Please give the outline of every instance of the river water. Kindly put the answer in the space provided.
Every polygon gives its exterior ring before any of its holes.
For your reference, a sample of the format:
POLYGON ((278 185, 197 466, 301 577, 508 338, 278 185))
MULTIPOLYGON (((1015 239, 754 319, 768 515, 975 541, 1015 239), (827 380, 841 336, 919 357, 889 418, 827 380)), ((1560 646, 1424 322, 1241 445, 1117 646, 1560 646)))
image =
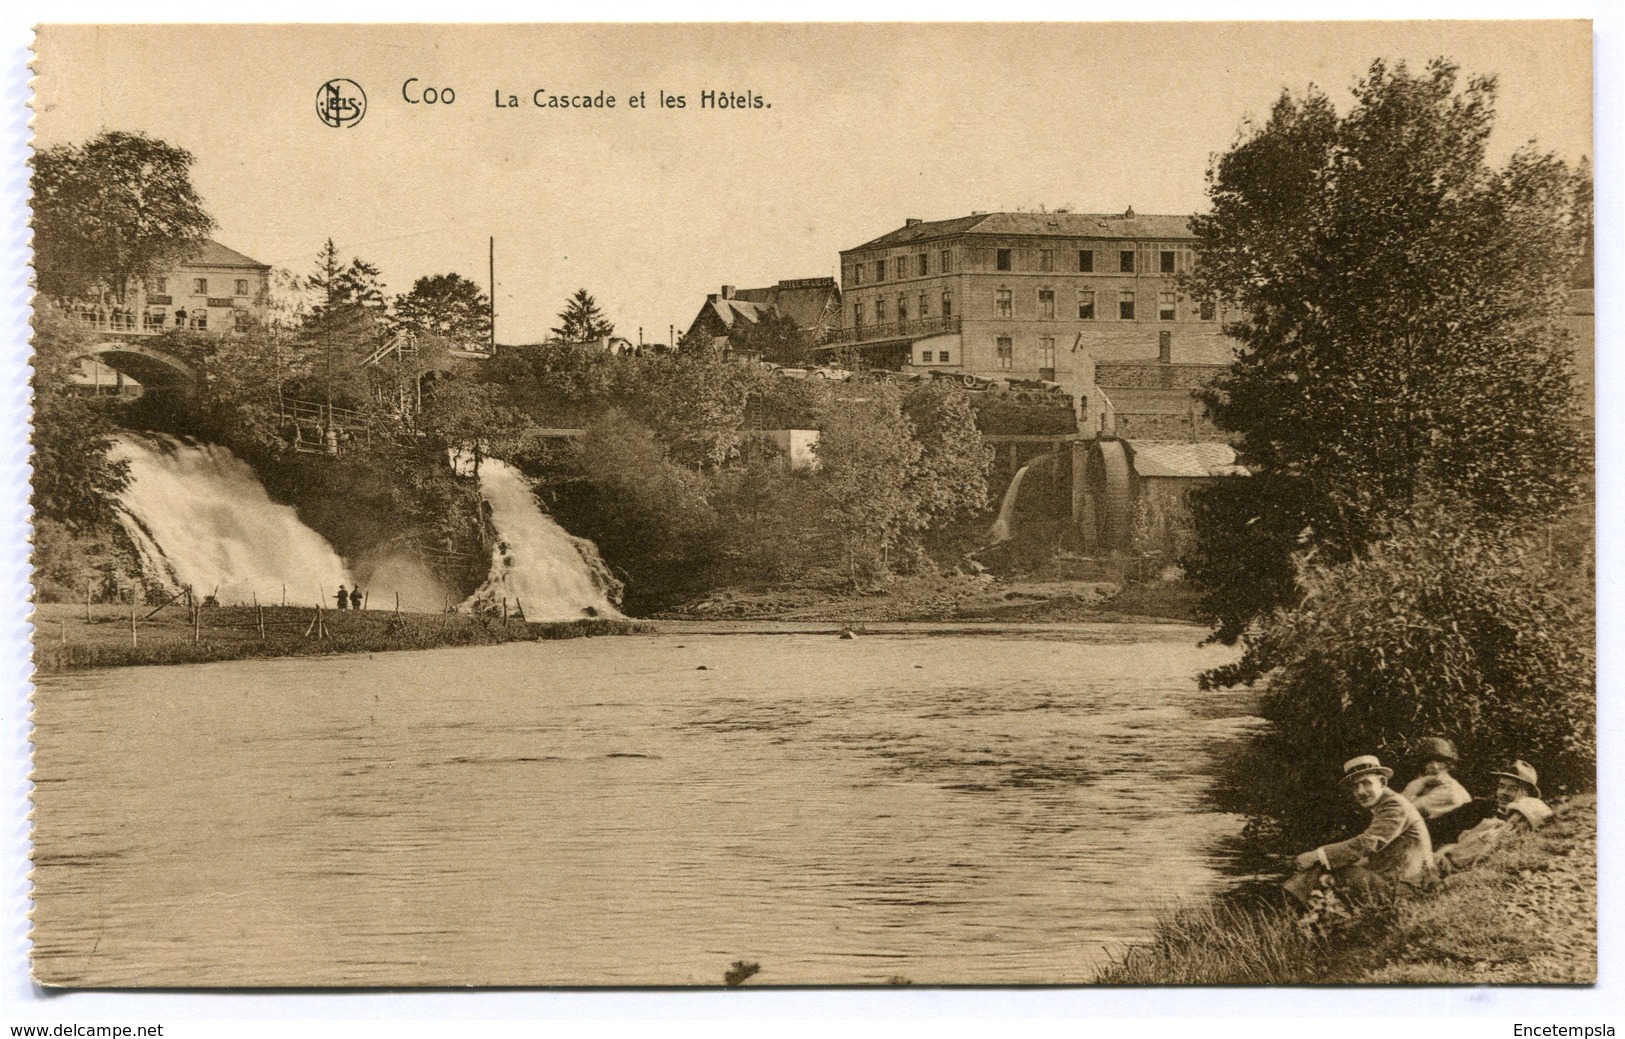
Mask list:
POLYGON ((1145 938, 1158 908, 1224 884, 1219 846, 1241 823, 1206 806, 1213 756, 1256 726, 1247 697, 1198 691, 1192 676, 1231 657, 1183 626, 1073 625, 995 632, 895 629, 843 641, 828 633, 715 634, 692 632, 401 653, 115 670, 42 678, 36 695, 36 974, 71 985, 716 985, 736 959, 761 964, 752 984, 1086 983, 1112 949, 1145 938))

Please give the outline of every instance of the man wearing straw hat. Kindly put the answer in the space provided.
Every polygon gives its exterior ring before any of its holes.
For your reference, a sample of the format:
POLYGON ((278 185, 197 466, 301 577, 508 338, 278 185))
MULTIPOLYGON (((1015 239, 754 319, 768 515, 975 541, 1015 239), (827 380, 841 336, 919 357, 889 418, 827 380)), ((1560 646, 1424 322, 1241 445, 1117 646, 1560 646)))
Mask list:
POLYGON ((1508 834, 1537 829, 1550 819, 1553 813, 1541 798, 1537 771, 1526 762, 1517 759, 1503 771, 1490 772, 1497 780, 1494 814, 1463 832, 1457 841, 1441 848, 1438 857, 1440 871, 1446 874, 1473 864, 1508 834))
POLYGON ((1329 873, 1335 887, 1354 903, 1391 893, 1397 886, 1418 887, 1427 884, 1433 872, 1432 847, 1427 829, 1414 804, 1386 785, 1393 772, 1372 755, 1362 755, 1344 763, 1342 782, 1358 805, 1371 813, 1371 821, 1360 835, 1297 855, 1294 864, 1298 872, 1282 885, 1288 894, 1307 906, 1310 894, 1329 873))

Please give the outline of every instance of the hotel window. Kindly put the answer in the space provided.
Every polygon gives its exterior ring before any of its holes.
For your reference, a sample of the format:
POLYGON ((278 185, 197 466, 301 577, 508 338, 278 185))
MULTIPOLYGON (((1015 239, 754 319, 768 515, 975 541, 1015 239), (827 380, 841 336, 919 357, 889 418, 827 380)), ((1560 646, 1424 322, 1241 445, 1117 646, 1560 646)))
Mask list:
POLYGON ((938 351, 939 363, 950 363, 950 351, 946 350, 938 351))
POLYGON ((887 319, 886 316, 886 301, 883 297, 875 299, 875 319, 877 323, 885 323, 887 319))
POLYGON ((1120 262, 1119 267, 1121 273, 1135 273, 1135 252, 1132 250, 1120 250, 1119 257, 1120 262))
POLYGON ((248 279, 235 279, 235 295, 242 296, 247 296, 249 293, 249 283, 248 279))
POLYGON ((1011 250, 1007 248, 996 250, 996 269, 1000 271, 1007 271, 1011 270, 1011 250))
POLYGON ((208 322, 208 313, 206 309, 200 308, 195 308, 192 314, 191 321, 193 329, 206 330, 208 322))
POLYGON ((1176 293, 1168 292, 1159 293, 1158 306, 1158 320, 1171 321, 1176 319, 1176 293))
POLYGON ((917 257, 917 275, 923 277, 928 274, 928 254, 924 253, 920 253, 917 257))
POLYGON ((1037 296, 1039 319, 1054 320, 1056 316, 1055 295, 1053 289, 1044 288, 1037 290, 1037 296))
POLYGON ((1009 337, 997 337, 996 342, 998 366, 1002 369, 1010 369, 1013 365, 1013 339, 1009 337))
POLYGON ((1159 252, 1160 272, 1166 274, 1171 274, 1176 272, 1176 252, 1169 250, 1163 250, 1159 252))
POLYGON ((1053 271, 1053 251, 1048 249, 1042 249, 1039 254, 1039 267, 1040 271, 1047 272, 1053 271))
POLYGON ((207 295, 208 289, 208 283, 206 278, 195 278, 193 293, 199 295, 207 295))
POLYGON ((953 315, 952 296, 950 290, 944 290, 942 294, 941 303, 941 313, 944 318, 949 318, 953 315))
POLYGON ((897 305, 897 314, 896 319, 900 323, 908 321, 908 309, 907 307, 908 297, 900 295, 897 305))
POLYGON ((1095 320, 1095 292, 1091 290, 1078 290, 1077 295, 1077 315, 1080 320, 1095 320))
POLYGON ((1201 321, 1212 321, 1216 319, 1216 306, 1214 302, 1210 300, 1204 300, 1199 305, 1199 316, 1201 321))
POLYGON ((1094 270, 1094 254, 1093 250, 1078 250, 1078 271, 1082 273, 1092 273, 1094 270))
POLYGON ((918 316, 922 319, 929 318, 929 298, 927 294, 921 293, 918 301, 919 305, 918 312, 918 316))
POLYGON ((940 267, 941 273, 948 273, 951 268, 951 250, 945 249, 940 252, 940 267))
POLYGON ((1039 356, 1040 378, 1053 381, 1055 369, 1055 339, 1051 337, 1040 337, 1039 342, 1039 356))
POLYGON ((1012 290, 999 288, 996 292, 995 305, 995 318, 1008 319, 1013 318, 1013 303, 1012 290))
POLYGON ((249 312, 245 310, 234 310, 235 327, 236 331, 243 332, 249 331, 252 325, 251 316, 249 312))
POLYGON ((167 277, 158 277, 156 280, 156 293, 161 294, 167 294, 169 290, 168 291, 167 277))
POLYGON ((1135 293, 1131 291, 1121 291, 1119 302, 1119 320, 1135 320, 1135 293))
POLYGON ((861 286, 864 282, 864 264, 860 262, 853 265, 853 273, 852 284, 861 286))
POLYGON ((885 280, 886 261, 882 259, 875 260, 875 280, 877 283, 885 280))
POLYGON ((854 315, 854 323, 853 327, 860 330, 864 324, 863 303, 854 303, 853 317, 854 315))

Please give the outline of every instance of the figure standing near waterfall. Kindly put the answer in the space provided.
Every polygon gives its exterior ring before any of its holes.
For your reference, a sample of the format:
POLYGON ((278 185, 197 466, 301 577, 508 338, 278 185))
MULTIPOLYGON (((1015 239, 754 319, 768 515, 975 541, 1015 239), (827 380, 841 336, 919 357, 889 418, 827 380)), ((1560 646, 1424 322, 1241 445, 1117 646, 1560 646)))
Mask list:
POLYGON ((361 611, 363 602, 363 593, 359 586, 354 586, 350 593, 350 602, 352 610, 361 611))
POLYGON ((336 594, 337 608, 340 612, 347 609, 349 598, 348 593, 345 586, 341 584, 336 594))

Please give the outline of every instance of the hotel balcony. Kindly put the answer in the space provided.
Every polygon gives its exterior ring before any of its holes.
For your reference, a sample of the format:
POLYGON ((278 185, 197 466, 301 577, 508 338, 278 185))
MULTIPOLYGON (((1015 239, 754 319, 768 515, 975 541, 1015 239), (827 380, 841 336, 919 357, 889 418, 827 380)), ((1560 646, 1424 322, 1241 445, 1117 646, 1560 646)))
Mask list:
POLYGON ((959 334, 961 330, 961 317, 951 316, 867 325, 830 330, 820 345, 826 347, 864 347, 912 342, 941 335, 959 334))

